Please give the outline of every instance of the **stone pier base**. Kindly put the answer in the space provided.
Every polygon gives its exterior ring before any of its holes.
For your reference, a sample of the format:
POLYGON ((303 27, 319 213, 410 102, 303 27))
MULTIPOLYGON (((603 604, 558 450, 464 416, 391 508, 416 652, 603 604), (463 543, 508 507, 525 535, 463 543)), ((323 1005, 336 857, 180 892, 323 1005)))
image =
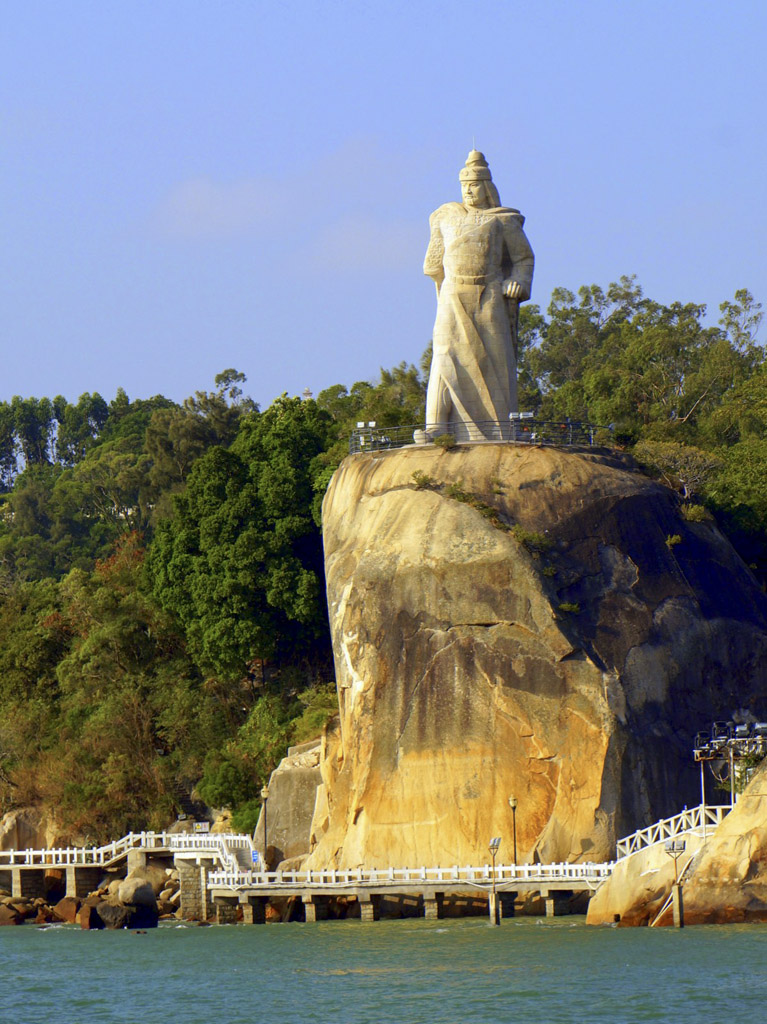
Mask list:
POLYGON ((437 920, 443 918, 444 904, 444 894, 440 892, 429 895, 424 894, 423 900, 424 918, 430 920, 437 920))
POLYGON ((70 865, 66 867, 65 885, 66 897, 84 898, 97 888, 103 874, 103 869, 99 867, 86 867, 70 865))
POLYGON ((214 917, 214 908, 207 887, 207 880, 209 872, 213 869, 214 860, 200 857, 199 861, 176 858, 175 864, 179 872, 180 892, 180 903, 183 919, 208 921, 214 917))
POLYGON ((266 899, 258 897, 243 895, 240 899, 244 924, 264 924, 266 921, 266 899))
POLYGON ((239 900, 235 895, 234 897, 216 897, 214 901, 216 923, 222 925, 235 924, 237 921, 237 911, 239 900))
POLYGON ((376 895, 358 896, 360 907, 360 917, 362 921, 372 922, 379 919, 379 905, 380 897, 376 895))
POLYGON ((37 897, 44 895, 44 871, 39 869, 25 869, 21 867, 13 867, 11 871, 11 886, 12 896, 19 897, 37 897))
POLYGON ((544 895, 546 914, 547 917, 561 916, 569 913, 569 904, 572 893, 568 891, 551 891, 544 895))
POLYGON ((328 915, 328 901, 326 897, 312 895, 305 892, 302 897, 305 913, 305 919, 308 923, 320 920, 326 920, 328 915))

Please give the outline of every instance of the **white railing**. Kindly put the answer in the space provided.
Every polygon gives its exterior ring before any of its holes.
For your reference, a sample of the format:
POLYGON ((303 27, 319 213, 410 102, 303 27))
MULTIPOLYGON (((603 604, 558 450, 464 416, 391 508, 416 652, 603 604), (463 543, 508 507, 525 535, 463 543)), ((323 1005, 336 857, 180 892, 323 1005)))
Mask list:
POLYGON ((126 855, 129 850, 166 851, 181 855, 187 853, 193 855, 209 851, 226 869, 237 870, 239 866, 235 850, 240 849, 253 850, 250 836, 231 834, 149 832, 129 833, 120 839, 100 847, 77 847, 46 849, 33 849, 0 851, 0 868, 27 867, 108 866, 126 855))
MULTIPOLYGON (((265 872, 256 870, 244 871, 221 870, 208 873, 208 887, 237 889, 314 888, 330 889, 347 887, 351 885, 384 888, 411 887, 416 888, 420 885, 463 884, 485 888, 493 882, 493 868, 489 865, 418 868, 352 869, 265 872)), ((499 865, 495 868, 495 884, 502 887, 516 882, 548 884, 567 882, 598 884, 611 874, 614 864, 610 863, 574 863, 499 865)))
POLYGON ((710 827, 712 831, 718 826, 731 808, 725 805, 700 805, 694 808, 687 809, 672 817, 663 819, 620 840, 616 845, 617 855, 619 859, 627 856, 643 848, 660 843, 686 832, 701 831, 710 827))
POLYGON ((241 865, 235 851, 239 849, 248 851, 248 861, 252 860, 253 847, 251 837, 247 835, 202 833, 202 834, 185 834, 180 833, 169 836, 169 845, 170 849, 182 856, 186 854, 193 856, 204 852, 216 854, 218 859, 223 863, 225 871, 236 872, 241 871, 241 865))

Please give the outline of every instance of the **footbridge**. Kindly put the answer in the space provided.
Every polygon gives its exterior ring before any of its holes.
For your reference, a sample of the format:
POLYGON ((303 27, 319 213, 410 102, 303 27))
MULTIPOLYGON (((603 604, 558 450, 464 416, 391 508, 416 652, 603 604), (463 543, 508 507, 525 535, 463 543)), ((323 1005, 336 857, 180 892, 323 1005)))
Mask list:
MULTIPOLYGON (((268 871, 257 868, 258 856, 250 836, 238 834, 135 832, 104 846, 0 851, 0 888, 8 888, 14 896, 35 896, 43 894, 47 872, 58 870, 68 896, 83 897, 98 886, 105 872, 125 873, 154 859, 173 863, 179 870, 182 915, 191 919, 215 919, 223 923, 240 919, 256 924, 265 920, 267 902, 278 900, 301 900, 307 921, 326 917, 330 903, 341 898, 358 902, 362 919, 376 920, 382 900, 395 897, 416 900, 427 917, 442 917, 444 899, 460 895, 488 899, 493 891, 509 913, 517 896, 540 892, 549 915, 560 914, 573 894, 593 891, 613 872, 616 862, 592 863, 519 864, 402 868, 366 868, 295 871, 268 871)), ((691 832, 705 838, 714 831, 730 807, 701 805, 632 833, 617 843, 617 856, 619 860, 642 849, 691 832)))
POLYGON ((235 834, 145 832, 133 832, 104 846, 16 850, 0 851, 0 887, 10 890, 13 896, 35 897, 43 894, 47 886, 46 874, 59 871, 66 896, 83 898, 96 888, 106 872, 113 872, 118 876, 147 863, 150 858, 171 861, 179 870, 182 891, 181 902, 185 910, 185 888, 190 894, 187 909, 191 915, 200 913, 199 889, 200 868, 240 872, 253 865, 253 846, 250 836, 235 834))

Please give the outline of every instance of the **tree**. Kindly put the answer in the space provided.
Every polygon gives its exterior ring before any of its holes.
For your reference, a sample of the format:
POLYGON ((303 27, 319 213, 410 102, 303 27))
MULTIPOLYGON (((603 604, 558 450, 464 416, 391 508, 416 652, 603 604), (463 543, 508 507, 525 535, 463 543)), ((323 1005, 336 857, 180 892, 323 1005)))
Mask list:
POLYGON ((107 421, 109 410, 106 402, 97 392, 92 395, 86 393, 80 396, 77 405, 71 405, 60 395, 53 399, 54 414, 58 424, 55 445, 56 460, 66 466, 71 466, 83 459, 107 421))
POLYGON ((14 421, 14 428, 18 444, 21 450, 24 461, 27 466, 43 464, 51 461, 51 440, 54 411, 52 402, 48 398, 39 399, 33 398, 23 399, 19 396, 14 396, 11 402, 11 409, 14 421))
POLYGON ((148 562, 155 593, 161 605, 176 612, 186 632, 192 653, 203 671, 232 681, 244 675, 253 659, 297 657, 318 646, 328 648, 320 534, 311 514, 314 478, 322 468, 317 460, 328 444, 331 420, 314 402, 281 396, 265 413, 252 413, 242 419, 237 438, 229 450, 217 446, 194 464, 185 493, 175 499, 174 518, 160 523, 148 562))
POLYGON ((701 492, 717 470, 722 467, 722 459, 716 455, 694 446, 677 443, 642 440, 635 447, 633 453, 639 462, 654 473, 659 474, 668 486, 680 490, 684 499, 693 498, 701 492))

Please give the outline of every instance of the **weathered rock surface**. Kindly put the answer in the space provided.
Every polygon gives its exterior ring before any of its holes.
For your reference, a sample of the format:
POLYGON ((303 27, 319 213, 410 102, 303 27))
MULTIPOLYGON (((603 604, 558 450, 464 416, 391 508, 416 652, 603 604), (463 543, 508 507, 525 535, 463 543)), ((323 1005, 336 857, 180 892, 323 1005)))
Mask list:
MULTIPOLYGON (((664 844, 660 843, 639 851, 618 862, 610 878, 599 887, 591 898, 587 912, 587 923, 594 925, 618 923, 624 927, 648 925, 655 920, 667 901, 674 879, 674 861, 665 850, 664 844)), ((686 850, 677 863, 680 873, 685 871, 702 845, 703 839, 693 834, 685 834, 686 850)), ((665 922, 663 917, 658 923, 665 922)))
POLYGON ((685 924, 767 921, 767 764, 763 763, 732 811, 719 826, 711 839, 694 860, 684 885, 685 924))
POLYGON ((130 874, 119 886, 117 894, 118 903, 145 906, 155 909, 157 904, 154 889, 150 881, 146 880, 142 874, 130 874))
POLYGON ((713 524, 690 524, 681 516, 676 495, 639 474, 628 460, 604 451, 487 444, 444 451, 422 447, 348 458, 332 480, 323 509, 327 583, 341 713, 340 737, 328 749, 312 832, 318 841, 308 866, 368 866, 473 863, 485 859, 489 837, 503 835, 508 860, 512 820, 507 797, 516 795, 519 859, 544 861, 613 859, 615 838, 697 801, 697 774, 689 758, 694 732, 746 705, 761 714, 767 706, 767 602, 748 570, 713 524))
POLYGON ((0 926, 15 925, 20 925, 24 923, 24 916, 11 906, 4 904, 0 904, 0 926))
MULTIPOLYGON (((267 811, 268 844, 270 849, 269 858, 271 864, 293 861, 310 851, 310 835, 318 788, 322 781, 320 767, 321 746, 320 741, 311 741, 291 748, 270 777, 267 811)), ((259 850, 264 851, 264 820, 262 811, 255 832, 255 844, 259 850)))
MULTIPOLYGON (((683 884, 685 925, 755 921, 767 921, 767 762, 760 769, 739 799, 735 807, 706 841, 689 833, 685 835, 686 849, 679 863, 683 884)), ((621 925, 644 925, 654 920, 667 900, 673 880, 672 862, 660 844, 632 856, 619 863, 610 879, 597 890, 589 905, 587 924, 612 923, 619 914, 621 925)), ((673 917, 669 908, 657 921, 657 925, 670 925, 673 917)))
POLYGON ((62 833, 55 821, 39 807, 23 807, 8 812, 0 818, 0 850, 39 849, 52 847, 60 844, 62 833))

